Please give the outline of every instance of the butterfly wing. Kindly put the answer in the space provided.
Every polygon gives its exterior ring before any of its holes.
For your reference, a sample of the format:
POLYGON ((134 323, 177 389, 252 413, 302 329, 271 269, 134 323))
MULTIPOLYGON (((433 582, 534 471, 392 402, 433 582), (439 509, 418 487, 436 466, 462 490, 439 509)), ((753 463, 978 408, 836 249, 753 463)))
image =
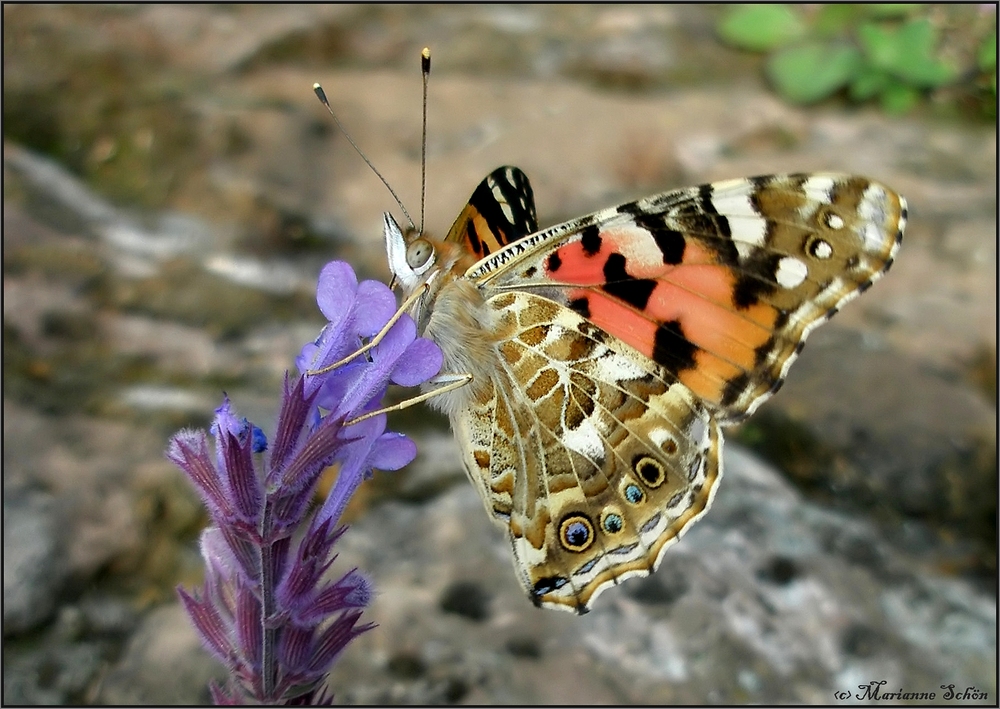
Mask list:
POLYGON ((887 188, 862 178, 828 175, 787 175, 738 180, 660 194, 512 240, 511 236, 534 222, 527 179, 515 194, 503 190, 520 179, 503 167, 484 181, 448 236, 485 257, 440 292, 429 326, 449 360, 467 363, 474 380, 445 405, 462 449, 465 465, 492 515, 508 528, 519 580, 536 604, 584 612, 603 589, 631 576, 648 574, 658 566, 665 549, 708 509, 721 474, 721 425, 744 418, 777 389, 809 332, 886 271, 898 248, 906 216, 905 201, 887 188), (482 308, 470 321, 464 295, 471 285, 482 308))
POLYGON ((665 549, 708 509, 720 475, 722 434, 711 416, 684 385, 663 378, 662 369, 571 310, 531 293, 511 292, 488 302, 498 357, 497 367, 468 410, 453 419, 470 475, 493 515, 508 526, 518 578, 535 604, 584 612, 603 589, 628 577, 649 575, 658 565, 665 549))
POLYGON ((526 235, 536 232, 538 228, 532 188, 526 175, 517 167, 503 166, 491 172, 479 185, 449 231, 445 240, 464 244, 470 252, 480 259, 498 251, 526 235))
POLYGON ((810 331, 867 288, 889 268, 900 245, 907 209, 903 198, 882 185, 860 177, 815 174, 755 177, 669 192, 613 208, 530 235, 479 263, 467 272, 487 297, 513 291, 529 291, 566 306, 664 368, 664 378, 683 382, 724 424, 742 420, 777 390, 810 331))

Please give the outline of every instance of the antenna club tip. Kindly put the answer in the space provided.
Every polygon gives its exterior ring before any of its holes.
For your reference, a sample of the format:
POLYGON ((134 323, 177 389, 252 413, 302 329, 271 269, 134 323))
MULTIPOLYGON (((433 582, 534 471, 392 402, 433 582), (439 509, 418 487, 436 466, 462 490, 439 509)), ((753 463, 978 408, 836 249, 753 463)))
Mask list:
POLYGON ((314 82, 313 86, 312 87, 314 91, 320 90, 322 89, 321 85, 317 82, 314 82))
POLYGON ((431 56, 430 49, 426 47, 421 51, 421 58, 422 70, 425 74, 429 72, 430 68, 431 56))

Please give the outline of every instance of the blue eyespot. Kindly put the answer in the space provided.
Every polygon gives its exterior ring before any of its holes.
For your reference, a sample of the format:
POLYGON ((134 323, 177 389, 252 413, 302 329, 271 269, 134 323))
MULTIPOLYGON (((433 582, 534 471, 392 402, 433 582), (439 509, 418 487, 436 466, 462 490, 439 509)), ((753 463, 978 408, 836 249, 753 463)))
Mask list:
POLYGON ((560 539, 564 547, 569 551, 578 552, 585 550, 593 543, 594 537, 593 525, 588 518, 580 514, 575 514, 565 517, 560 525, 560 539))
POLYGON ((582 522, 576 521, 567 526, 565 534, 568 542, 574 546, 581 546, 585 544, 589 537, 589 530, 582 522))
POLYGON ((644 493, 635 483, 630 483, 624 487, 624 495, 627 501, 633 504, 640 504, 644 498, 644 493))
POLYGON ((602 524, 603 529, 607 532, 613 534, 620 532, 623 528, 623 520, 621 516, 616 513, 607 513, 603 519, 602 524))

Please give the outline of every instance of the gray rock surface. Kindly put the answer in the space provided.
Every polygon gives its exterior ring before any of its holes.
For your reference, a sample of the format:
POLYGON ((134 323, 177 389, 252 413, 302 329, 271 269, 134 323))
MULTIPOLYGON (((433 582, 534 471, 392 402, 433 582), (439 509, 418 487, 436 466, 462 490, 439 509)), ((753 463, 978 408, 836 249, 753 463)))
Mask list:
POLYGON ((3 565, 4 595, 3 614, 4 636, 22 633, 34 627, 51 616, 55 610, 57 598, 67 574, 60 552, 63 545, 59 535, 59 528, 53 498, 42 493, 5 492, 3 510, 3 532, 4 546, 3 565))
POLYGON ((353 703, 427 703, 459 699, 468 703, 744 703, 751 702, 832 703, 836 691, 852 691, 870 680, 887 679, 888 687, 938 693, 940 683, 974 686, 993 695, 996 608, 991 596, 970 583, 915 567, 910 552, 861 515, 834 511, 809 501, 772 468, 734 444, 725 450, 726 472, 713 508, 666 557, 656 574, 605 592, 585 617, 534 609, 513 578, 505 536, 489 522, 471 486, 456 487, 422 506, 390 501, 373 508, 342 538, 340 563, 366 569, 378 583, 372 613, 380 627, 356 641, 338 665, 330 681, 341 700, 353 703))

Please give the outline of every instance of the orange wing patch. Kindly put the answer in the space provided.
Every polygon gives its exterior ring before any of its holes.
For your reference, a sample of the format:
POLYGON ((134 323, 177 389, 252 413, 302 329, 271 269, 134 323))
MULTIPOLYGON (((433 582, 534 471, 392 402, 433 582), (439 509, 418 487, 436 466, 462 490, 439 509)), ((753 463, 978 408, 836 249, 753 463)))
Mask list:
POLYGON ((666 255, 647 232, 639 228, 601 231, 596 227, 585 229, 581 239, 558 248, 545 262, 547 276, 560 283, 581 286, 567 291, 568 306, 666 368, 702 399, 721 405, 726 385, 738 376, 755 370, 758 348, 770 341, 779 312, 763 302, 739 308, 734 301, 735 276, 731 268, 718 262, 714 254, 690 239, 672 251, 674 263, 664 263, 666 255))

